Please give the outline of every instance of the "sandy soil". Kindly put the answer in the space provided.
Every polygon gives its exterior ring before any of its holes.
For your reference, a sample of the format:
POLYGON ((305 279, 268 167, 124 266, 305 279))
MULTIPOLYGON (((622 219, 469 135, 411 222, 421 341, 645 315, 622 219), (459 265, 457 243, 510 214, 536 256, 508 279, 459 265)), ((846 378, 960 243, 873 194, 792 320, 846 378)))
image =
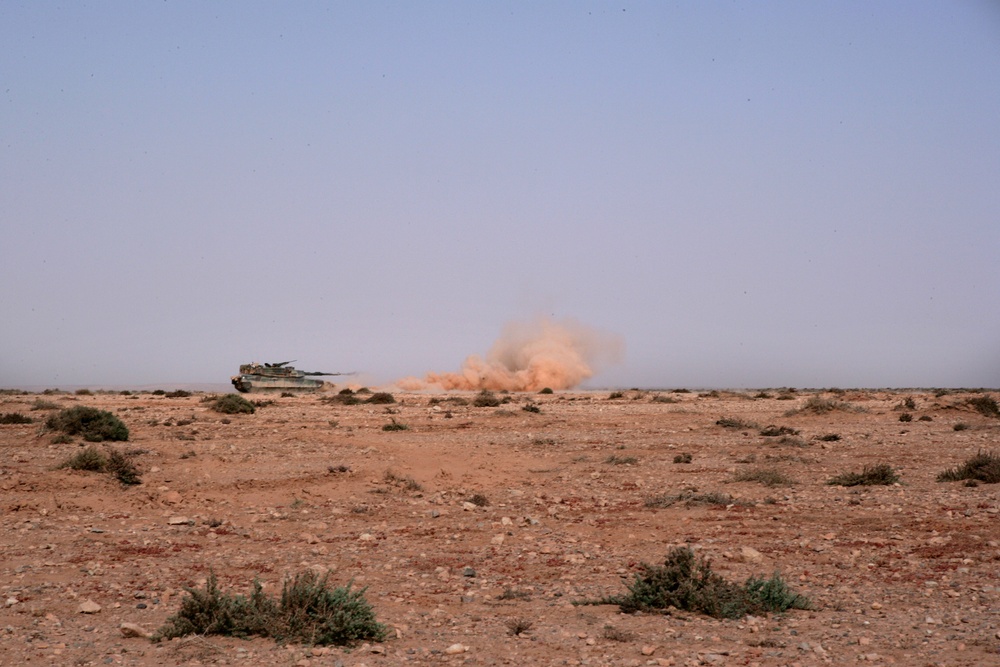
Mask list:
POLYGON ((1000 665, 1000 486, 936 482, 935 475, 983 449, 999 450, 1000 421, 977 414, 964 403, 973 394, 863 391, 821 394, 857 409, 786 416, 811 396, 752 398, 756 392, 711 394, 630 392, 617 399, 604 392, 510 395, 511 402, 496 409, 433 401, 434 395, 396 393, 397 405, 330 405, 317 394, 282 398, 250 415, 228 416, 212 412, 199 394, 184 398, 142 395, 0 395, 0 413, 19 412, 37 419, 35 425, 1 425, 0 664, 108 665, 795 665, 875 663, 909 665, 1000 665), (193 637, 154 644, 121 634, 122 622, 154 630, 177 610, 186 586, 200 585, 213 570, 224 587, 245 594, 256 576, 274 593, 284 578, 309 568, 330 572, 331 582, 368 586, 366 596, 393 635, 386 643, 325 649, 216 637, 193 637), (639 563, 659 561, 675 545, 689 545, 733 581, 778 571, 815 606, 813 610, 721 621, 690 613, 623 615, 612 605, 574 606, 575 602, 620 593, 639 563), (85 404, 114 412, 128 425, 143 484, 125 489, 109 475, 57 469, 82 443, 57 444, 39 425, 51 412, 30 409, 39 397, 65 407, 85 404), (847 488, 825 484, 833 475, 884 462, 899 470, 900 485, 847 488), (733 496, 729 505, 674 504, 651 508, 646 502, 657 495, 713 492, 733 496), (772 467, 795 480, 789 487, 732 481, 735 472, 772 467), (763 437, 755 427, 725 428, 715 423, 724 417, 800 430, 798 437, 763 437), (901 422, 899 404, 908 397, 916 403, 911 422, 901 422), (514 637, 508 628, 518 620, 531 629, 514 637), (410 429, 382 431, 391 418, 410 429), (101 608, 94 614, 79 611, 88 600, 101 608), (468 502, 477 493, 489 500, 484 507, 468 502), (691 453, 691 463, 673 462, 682 453, 691 453), (541 412, 522 410, 531 401, 541 412))

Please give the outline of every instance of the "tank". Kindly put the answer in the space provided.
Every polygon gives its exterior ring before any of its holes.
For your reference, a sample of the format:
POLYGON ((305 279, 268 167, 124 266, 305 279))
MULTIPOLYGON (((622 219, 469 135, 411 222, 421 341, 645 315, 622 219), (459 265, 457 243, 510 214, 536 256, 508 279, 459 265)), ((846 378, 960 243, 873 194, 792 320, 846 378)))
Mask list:
POLYGON ((299 391, 315 391, 323 387, 325 383, 314 376, 333 376, 346 375, 350 373, 335 373, 302 371, 290 366, 293 361, 261 364, 257 362, 242 364, 239 369, 239 374, 231 378, 232 383, 237 390, 244 393, 255 392, 279 391, 284 392, 299 391))

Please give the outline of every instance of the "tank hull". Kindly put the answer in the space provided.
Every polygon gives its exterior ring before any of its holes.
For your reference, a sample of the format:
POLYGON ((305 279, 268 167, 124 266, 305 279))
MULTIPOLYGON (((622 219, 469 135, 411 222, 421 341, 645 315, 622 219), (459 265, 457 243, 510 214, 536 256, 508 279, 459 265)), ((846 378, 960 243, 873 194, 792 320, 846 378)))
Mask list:
POLYGON ((244 393, 289 392, 317 391, 324 386, 325 381, 304 377, 278 377, 250 374, 241 374, 231 378, 234 387, 239 391, 244 393))

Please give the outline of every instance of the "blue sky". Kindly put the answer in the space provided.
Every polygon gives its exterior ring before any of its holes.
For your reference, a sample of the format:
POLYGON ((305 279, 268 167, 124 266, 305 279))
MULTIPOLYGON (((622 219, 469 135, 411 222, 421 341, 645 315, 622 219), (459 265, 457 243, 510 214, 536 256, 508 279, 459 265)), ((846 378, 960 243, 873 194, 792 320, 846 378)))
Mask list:
POLYGON ((361 370, 372 383, 458 369, 466 355, 486 352, 508 322, 538 317, 571 318, 624 341, 624 360, 599 371, 588 386, 715 387, 800 386, 1000 386, 1000 4, 993 2, 519 2, 511 3, 11 2, 0 3, 0 387, 223 382, 245 361, 295 359, 307 370, 361 370))

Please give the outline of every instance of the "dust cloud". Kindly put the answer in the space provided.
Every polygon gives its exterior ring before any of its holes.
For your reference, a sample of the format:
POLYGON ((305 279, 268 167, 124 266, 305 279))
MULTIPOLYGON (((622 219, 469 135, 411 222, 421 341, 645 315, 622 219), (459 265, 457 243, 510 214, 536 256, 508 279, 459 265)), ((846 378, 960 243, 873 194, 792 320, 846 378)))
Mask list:
POLYGON ((593 376, 600 365, 620 362, 624 346, 620 336, 593 329, 571 319, 555 321, 545 317, 529 322, 514 322, 507 325, 484 359, 476 354, 467 358, 458 372, 428 373, 424 379, 409 377, 395 383, 403 390, 417 390, 434 388, 457 390, 537 391, 547 387, 554 389, 570 389, 593 376))

